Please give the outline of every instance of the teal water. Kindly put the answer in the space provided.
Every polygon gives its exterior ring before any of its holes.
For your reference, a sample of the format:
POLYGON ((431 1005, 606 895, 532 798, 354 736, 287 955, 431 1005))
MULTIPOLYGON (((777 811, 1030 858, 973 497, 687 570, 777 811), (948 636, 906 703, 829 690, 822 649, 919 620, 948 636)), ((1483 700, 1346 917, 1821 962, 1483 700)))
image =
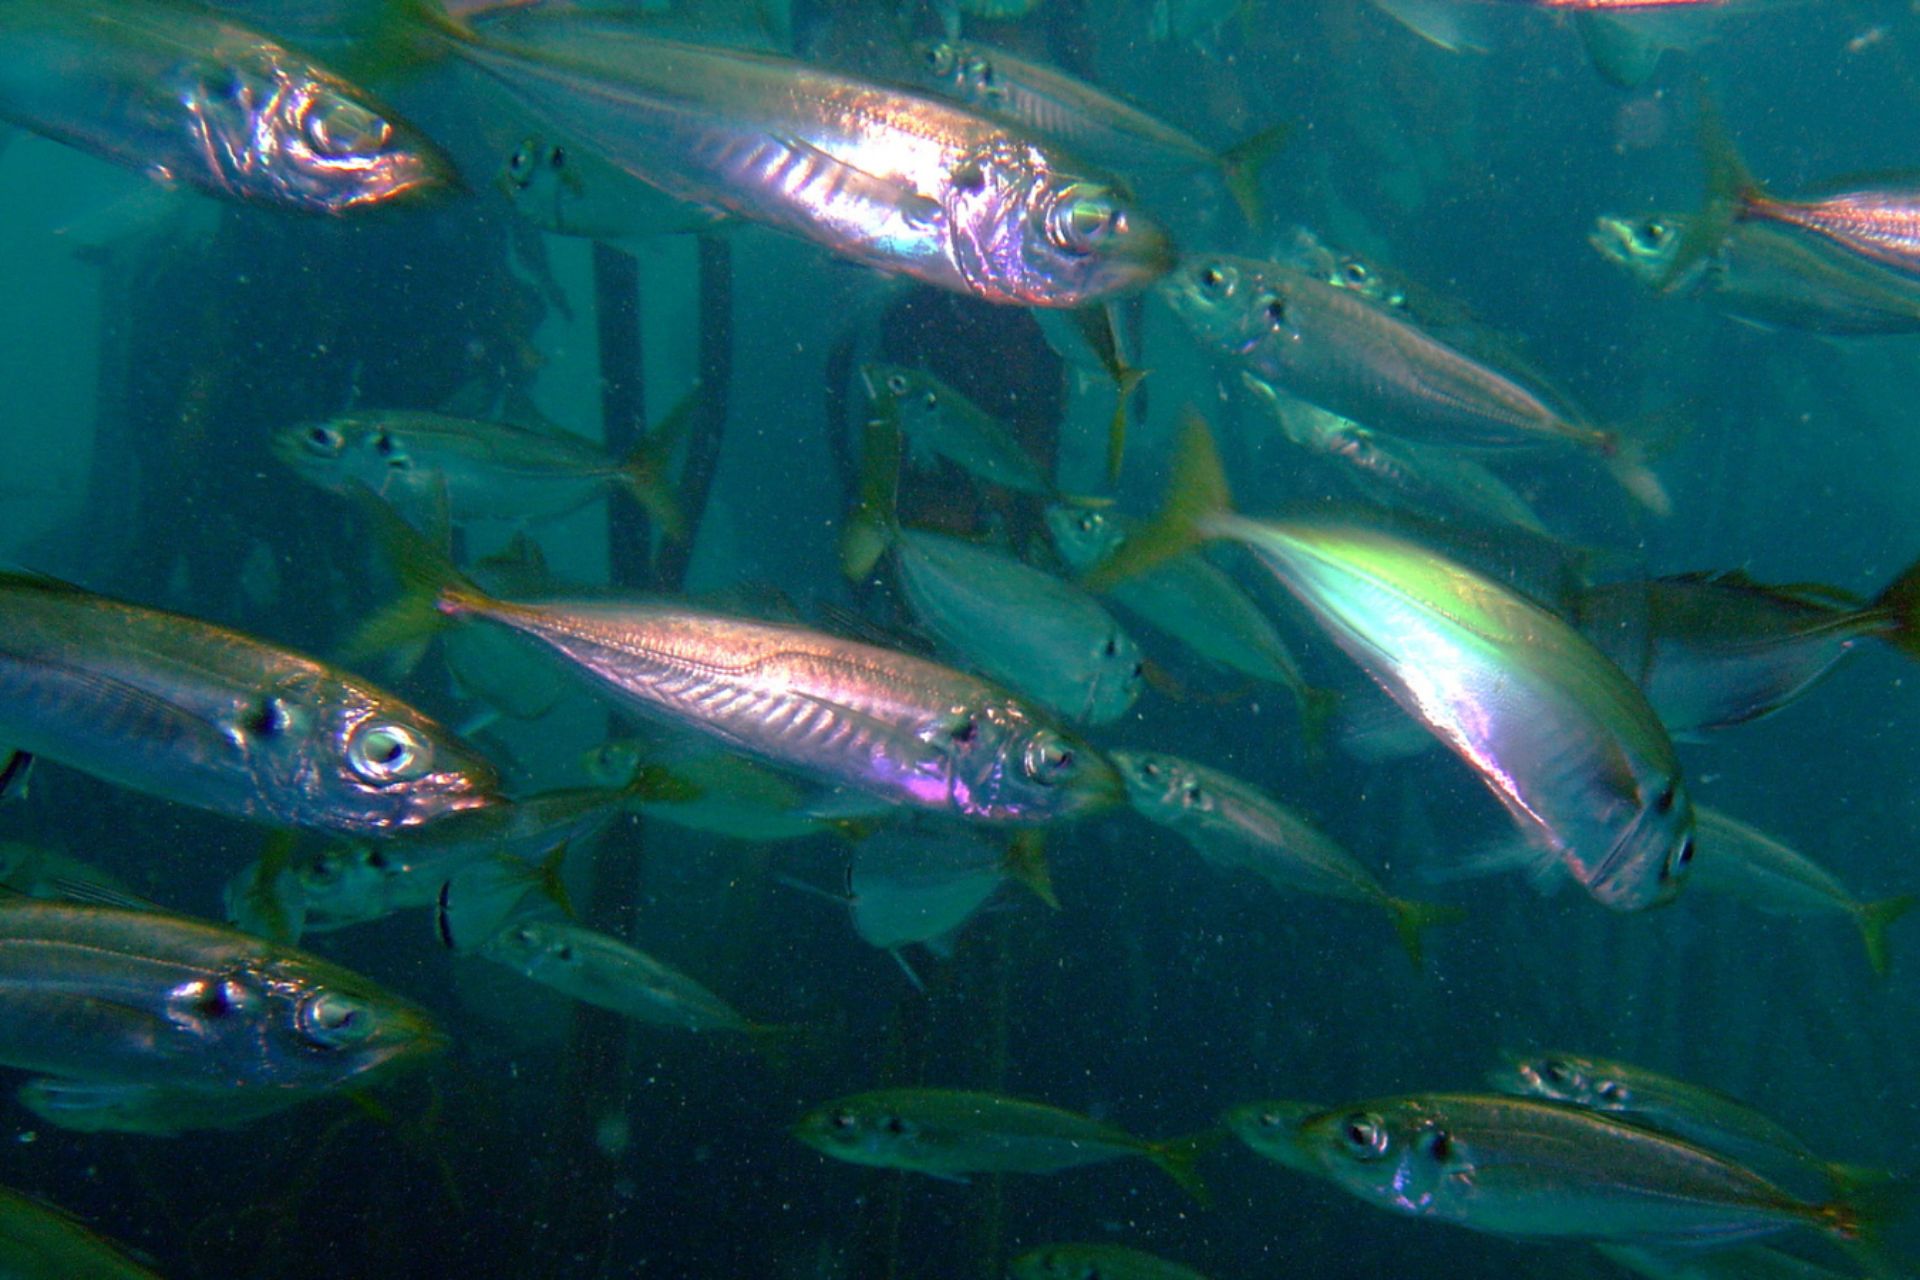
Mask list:
MULTIPOLYGON (((0 1182, 61 1206, 173 1277, 550 1276, 984 1277, 1052 1239, 1128 1243, 1217 1276, 1608 1276, 1614 1268, 1581 1244, 1523 1244, 1385 1213, 1223 1141, 1201 1163, 1213 1200, 1199 1206, 1143 1161, 957 1183, 828 1161, 787 1132, 819 1101, 882 1086, 943 1085, 1042 1099, 1156 1139, 1207 1131, 1230 1105, 1477 1088, 1498 1050, 1538 1044, 1621 1057, 1733 1093, 1782 1120, 1830 1159, 1906 1171, 1920 1166, 1920 925, 1893 924, 1891 976, 1875 979, 1845 918, 1771 916, 1702 892, 1633 916, 1514 877, 1446 879, 1445 868, 1510 839, 1510 824, 1467 769, 1443 751, 1380 764, 1307 748, 1293 705, 1136 628, 1153 669, 1133 709, 1086 734, 1097 747, 1180 753, 1248 779, 1312 817, 1400 893, 1464 906, 1466 922, 1431 931, 1415 971, 1376 912, 1224 875, 1167 832, 1122 810, 1047 833, 1058 911, 1007 884, 939 957, 913 948, 903 967, 856 935, 843 907, 792 885, 842 886, 851 845, 833 834, 762 844, 625 815, 564 860, 578 915, 696 977, 755 1020, 794 1029, 774 1046, 620 1020, 440 945, 427 907, 302 942, 427 1006, 454 1041, 442 1060, 356 1097, 328 1097, 238 1128, 165 1137, 67 1132, 0 1105, 0 1182)), ((838 534, 858 483, 863 361, 926 367, 1010 425, 1070 494, 1102 494, 1138 518, 1160 501, 1182 412, 1194 406, 1214 425, 1244 510, 1275 513, 1349 498, 1336 465, 1293 448, 1150 290, 1115 304, 1142 387, 1118 484, 1103 475, 1112 385, 1026 315, 880 274, 754 226, 600 248, 523 222, 493 179, 527 122, 475 78, 441 66, 374 83, 456 159, 468 189, 431 207, 332 221, 178 193, 24 130, 0 149, 0 386, 0 554, 9 563, 327 656, 392 593, 360 512, 275 461, 272 431, 366 407, 526 413, 619 447, 699 383, 705 394, 676 462, 694 539, 661 546, 624 496, 530 528, 556 580, 811 622, 924 652, 884 570, 853 586, 839 572, 838 534)), ((1863 0, 1734 10, 1633 89, 1607 83, 1564 21, 1509 4, 1486 8, 1489 53, 1447 53, 1358 0, 1252 0, 1188 37, 1153 38, 1154 3, 1048 0, 1024 19, 964 18, 967 35, 1054 62, 1221 146, 1283 121, 1293 132, 1261 174, 1262 222, 1250 229, 1208 174, 1138 174, 1136 195, 1186 251, 1273 256, 1304 226, 1455 303, 1601 422, 1651 422, 1672 515, 1638 513, 1598 468, 1568 451, 1534 452, 1500 469, 1598 580, 1720 569, 1874 596, 1920 553, 1910 336, 1838 339, 1738 324, 1701 296, 1656 297, 1587 246, 1594 217, 1698 207, 1697 95, 1708 86, 1754 172, 1780 193, 1910 166, 1920 29, 1907 6, 1863 0)), ((1871 639, 1779 715, 1679 745, 1693 793, 1816 858, 1864 901, 1920 890, 1920 680, 1894 648, 1871 639)), ((41 762, 26 796, 0 807, 0 836, 79 856, 170 911, 221 920, 223 886, 267 846, 267 831, 41 762)), ((494 717, 435 652, 394 686, 499 761, 515 794, 580 782, 580 754, 635 725, 581 683, 538 718, 494 717)), ((897 31, 936 32, 938 14, 801 0, 688 18, 848 72, 896 74, 897 31)), ((977 489, 946 465, 907 469, 901 503, 909 519, 1026 548, 1045 534, 1034 501, 977 489)), ((1367 704, 1366 680, 1283 592, 1234 561, 1316 683, 1367 704)), ((234 10, 294 43, 330 20, 254 0, 234 10)), ((467 560, 498 552, 517 530, 501 520, 459 530, 467 560)), ((1844 1270, 1809 1234, 1799 1250, 1844 1270)))

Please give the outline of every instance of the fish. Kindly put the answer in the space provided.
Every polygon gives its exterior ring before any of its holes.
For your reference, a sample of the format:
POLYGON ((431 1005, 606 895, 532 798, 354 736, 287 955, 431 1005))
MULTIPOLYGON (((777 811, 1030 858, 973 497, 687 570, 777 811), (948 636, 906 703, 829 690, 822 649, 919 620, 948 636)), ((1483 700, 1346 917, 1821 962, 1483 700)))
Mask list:
POLYGON ((861 380, 873 411, 890 413, 914 456, 943 458, 980 480, 1012 491, 1051 498, 1056 490, 1043 469, 1014 437, 1010 428, 926 371, 882 363, 870 363, 860 367, 861 380))
POLYGON ((1624 1062, 1580 1054, 1546 1050, 1507 1053, 1486 1079, 1500 1093, 1564 1103, 1658 1130, 1744 1164, 1776 1182, 1810 1194, 1844 1193, 1855 1179, 1848 1167, 1824 1161, 1783 1124, 1725 1093, 1624 1062))
POLYGON ((1610 1262, 1628 1272, 1652 1280, 1860 1280, 1858 1271, 1839 1271, 1765 1243, 1701 1250, 1684 1247, 1667 1249, 1630 1245, 1600 1245, 1595 1248, 1610 1262))
POLYGON ((1846 1203, 1802 1201, 1735 1161, 1669 1135, 1566 1104, 1494 1095, 1426 1094, 1374 1100, 1331 1109, 1298 1124, 1298 1142, 1324 1178, 1363 1200, 1388 1210, 1518 1239, 1584 1241, 1594 1243, 1724 1245, 1803 1227, 1822 1232, 1842 1246, 1854 1246, 1868 1228, 1857 1210, 1846 1203))
POLYGON ((455 165, 428 138, 342 76, 238 23, 196 7, 149 0, 115 0, 110 4, 44 4, 31 0, 8 0, 0 6, 0 118, 168 185, 186 186, 216 197, 298 213, 341 216, 457 190, 455 165))
POLYGON ((83 1085, 141 1085, 240 1096, 328 1090, 385 1076, 440 1053, 447 1041, 424 1011, 331 962, 233 930, 155 910, 19 898, 0 903, 0 1064, 83 1085))
POLYGON ((1042 709, 977 678, 924 659, 790 624, 763 622, 698 608, 670 599, 596 599, 520 602, 490 597, 469 582, 434 548, 374 499, 363 502, 404 584, 403 598, 364 625, 350 648, 378 653, 411 644, 460 619, 483 620, 533 639, 627 710, 826 784, 912 808, 990 823, 1043 824, 1118 806, 1122 786, 1111 765, 1042 709))
POLYGON ((1869 602, 1822 585, 1768 585, 1739 570, 1689 573, 1591 586, 1570 600, 1569 619, 1642 688, 1664 724, 1674 735, 1693 736, 1767 718, 1801 698, 1864 640, 1876 637, 1908 657, 1920 658, 1920 561, 1915 561, 1869 602))
POLYGON ((254 1090, 243 1094, 222 1090, 176 1089, 146 1084, 80 1082, 42 1077, 29 1080, 15 1093, 18 1102, 41 1121, 74 1132, 93 1133, 108 1132, 172 1138, 188 1131, 237 1129, 310 1102, 326 1094, 324 1090, 284 1088, 254 1090))
POLYGON ((132 789, 257 822, 367 835, 424 825, 498 802, 498 778, 492 766, 433 720, 356 676, 272 644, 195 619, 129 604, 45 577, 0 573, 0 737, 21 749, 132 789))
POLYGON ((1010 1275, 1016 1280, 1206 1280, 1201 1273, 1181 1264, 1121 1245, 1100 1243, 1057 1243, 1038 1246, 1017 1255, 1008 1263, 1010 1275))
POLYGON ((582 1003, 601 1008, 642 1023, 703 1032, 757 1033, 765 1029, 747 1019, 720 997, 689 976, 617 938, 564 919, 546 918, 536 914, 511 920, 496 934, 477 948, 477 954, 582 1003))
POLYGON ((1305 1122, 1327 1111, 1323 1104, 1286 1100, 1273 1100, 1235 1106, 1223 1114, 1222 1123, 1231 1134, 1256 1153, 1297 1172, 1318 1177, 1320 1168, 1310 1148, 1303 1144, 1299 1130, 1305 1122))
POLYGON ((1901 894, 1875 901, 1862 901, 1845 888, 1831 872, 1774 837, 1717 810, 1702 806, 1695 810, 1702 853, 1696 863, 1695 882, 1701 891, 1735 898, 1765 913, 1796 918, 1838 914, 1850 920, 1860 933, 1868 961, 1876 976, 1884 978, 1891 969, 1886 931, 1891 924, 1911 911, 1917 902, 1915 894, 1901 894))
POLYGON ((134 1260, 122 1247, 95 1233, 66 1212, 13 1189, 0 1186, 0 1271, 20 1280, 159 1280, 157 1274, 134 1260))
MULTIPOLYGON (((593 785, 623 788, 629 792, 628 809, 688 830, 756 843, 801 839, 836 832, 840 820, 811 811, 816 796, 796 780, 743 757, 722 752, 673 751, 658 763, 659 749, 652 744, 631 738, 612 740, 589 750, 583 761, 593 785)), ((876 801, 876 812, 884 812, 884 806, 876 801)))
POLYGON ((1422 929, 1465 918, 1460 909, 1394 897, 1357 858, 1310 822, 1246 782, 1218 770, 1167 754, 1114 750, 1109 755, 1126 780, 1135 813, 1182 836, 1206 861, 1222 869, 1248 872, 1284 893, 1304 893, 1377 907, 1386 913, 1401 945, 1417 968, 1422 962, 1422 929))
MULTIPOLYGON (((1111 583, 1105 592, 1116 604, 1209 661, 1261 681, 1285 687, 1297 705, 1308 739, 1317 734, 1331 708, 1329 694, 1308 684, 1289 645, 1272 622, 1226 572, 1197 553, 1178 556, 1133 577, 1111 583)), ((1045 519, 1052 544, 1070 570, 1085 574, 1123 544, 1132 525, 1118 512, 1071 503, 1057 503, 1047 509, 1045 519)))
POLYGON ((362 485, 407 510, 443 501, 453 522, 505 521, 523 525, 558 519, 618 491, 634 498, 669 540, 685 537, 685 519, 667 476, 668 458, 693 400, 676 409, 665 425, 617 459, 588 439, 559 429, 539 429, 432 413, 397 410, 360 411, 323 422, 289 425, 271 438, 275 455, 309 483, 343 496, 362 485))
POLYGON ((111 895, 129 892, 120 880, 89 863, 53 848, 9 840, 0 842, 0 888, 33 898, 50 899, 72 896, 77 892, 101 892, 111 895))
POLYGON ((941 94, 1036 135, 1056 140, 1077 154, 1121 172, 1210 168, 1217 170, 1249 225, 1259 223, 1258 170, 1292 131, 1289 125, 1275 125, 1224 151, 1216 151, 1188 133, 1059 68, 977 42, 940 40, 914 42, 910 52, 920 82, 941 94))
POLYGON ((1663 515, 1671 504, 1657 476, 1645 466, 1641 442, 1590 424, 1581 413, 1525 381, 1463 351, 1353 289, 1339 287, 1284 263, 1208 255, 1187 258, 1160 284, 1159 293, 1205 347, 1275 388, 1377 431, 1447 446, 1506 449, 1554 444, 1579 448, 1600 458, 1623 488, 1650 511, 1663 515))
POLYGON ((1154 1143, 1090 1118, 1041 1103, 987 1093, 934 1088, 896 1088, 853 1095, 824 1103, 803 1115, 792 1130, 797 1139, 827 1156, 857 1164, 916 1172, 957 1182, 976 1172, 1047 1174, 1124 1157, 1145 1157, 1202 1203, 1208 1196, 1194 1166, 1203 1145, 1191 1139, 1154 1143))
POLYGON ((1596 251, 1649 288, 1675 294, 1698 293, 1730 317, 1765 328, 1796 330, 1838 337, 1920 333, 1920 281, 1818 241, 1795 229, 1752 222, 1734 223, 1717 246, 1676 279, 1673 264, 1693 219, 1688 214, 1641 216, 1601 215, 1587 238, 1596 251))
POLYGON ((1049 146, 957 105, 776 56, 653 38, 604 19, 562 12, 526 14, 503 36, 496 27, 479 32, 422 8, 415 25, 432 58, 449 54, 486 75, 523 103, 545 129, 591 148, 615 165, 675 198, 797 236, 841 257, 989 302, 1027 306, 1076 307, 1146 286, 1172 262, 1168 236, 1114 184, 1049 146))
POLYGON ((1232 513, 1226 479, 1204 424, 1195 416, 1185 426, 1165 512, 1095 571, 1094 579, 1113 581, 1212 538, 1244 544, 1382 690, 1472 768, 1515 820, 1541 869, 1563 868, 1604 906, 1630 912, 1670 902, 1683 886, 1694 851, 1692 804, 1671 739, 1635 683, 1581 635, 1547 609, 1419 544, 1375 528, 1336 520, 1255 521, 1232 513))
POLYGON ((658 237, 712 231, 725 225, 725 220, 708 209, 677 200, 618 168, 592 149, 533 132, 521 140, 504 160, 496 184, 522 218, 546 233, 630 247, 658 237))
POLYGON ((1093 725, 1111 724, 1132 708, 1144 685, 1144 657, 1134 640, 1095 597, 1074 585, 999 550, 945 534, 896 526, 892 542, 896 580, 915 620, 961 663, 1077 722, 1093 725))
POLYGON ((855 930, 868 945, 893 952, 911 944, 922 944, 942 955, 950 953, 952 939, 1007 880, 1017 880, 1050 906, 1057 908, 1042 848, 1031 840, 992 841, 970 831, 907 827, 878 833, 854 843, 847 874, 847 900, 855 930))

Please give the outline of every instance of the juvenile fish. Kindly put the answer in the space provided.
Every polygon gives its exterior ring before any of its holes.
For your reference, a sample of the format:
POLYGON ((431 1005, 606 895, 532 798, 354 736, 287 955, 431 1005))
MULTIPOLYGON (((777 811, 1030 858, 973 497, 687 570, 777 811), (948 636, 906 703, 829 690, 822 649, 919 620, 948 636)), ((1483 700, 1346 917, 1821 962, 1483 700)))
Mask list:
POLYGON ((498 802, 494 769, 433 721, 358 677, 244 635, 203 622, 102 597, 48 578, 0 574, 0 740, 120 785, 242 818, 356 835, 415 827, 498 802))
POLYGON ((1459 909, 1394 897, 1354 856, 1314 825, 1249 784, 1217 770, 1169 755, 1116 751, 1109 754, 1126 781, 1135 812, 1180 835, 1207 861, 1223 869, 1249 872, 1284 893, 1304 893, 1368 905, 1385 911, 1403 948, 1417 967, 1422 963, 1421 929, 1463 918, 1459 909))
POLYGON ((891 413, 914 457, 942 457, 981 480, 1013 491, 1049 497, 1055 492, 1051 480, 1015 438, 1007 426, 925 371, 875 362, 861 367, 861 378, 872 408, 891 413))
POLYGON ((612 164, 590 148, 534 134, 525 138, 506 158, 496 183, 520 216, 539 229, 553 234, 630 247, 655 237, 713 230, 723 222, 712 212, 671 197, 612 164))
POLYGON ((343 214, 453 188, 458 182, 453 166, 434 145, 355 86, 316 63, 247 28, 196 7, 145 0, 48 4, 33 0, 0 2, 0 118, 168 184, 181 183, 216 196, 306 213, 343 214))
POLYGON ((975 1173, 1051 1173, 1129 1156, 1148 1158, 1199 1200, 1206 1197, 1194 1167, 1200 1148, 1193 1140, 1153 1143, 1089 1118, 1040 1103, 983 1093, 929 1088, 903 1088, 864 1093, 825 1103, 804 1115, 794 1128, 796 1138, 822 1153, 852 1163, 917 1172, 958 1182, 975 1173))

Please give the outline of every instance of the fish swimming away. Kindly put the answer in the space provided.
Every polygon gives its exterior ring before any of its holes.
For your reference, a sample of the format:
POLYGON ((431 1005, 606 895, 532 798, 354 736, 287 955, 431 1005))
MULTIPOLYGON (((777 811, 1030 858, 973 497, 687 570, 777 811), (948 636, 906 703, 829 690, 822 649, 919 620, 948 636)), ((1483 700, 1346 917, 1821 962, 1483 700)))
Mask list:
POLYGON ((0 738, 26 751, 139 791, 249 820, 354 834, 372 834, 418 826, 499 802, 494 768, 429 718, 363 680, 299 654, 195 619, 117 601, 47 578, 4 573, 0 585, 0 738))
POLYGON ((1421 545, 1368 526, 1327 520, 1268 522, 1232 515, 1226 479, 1203 423, 1192 417, 1185 428, 1166 510, 1153 528, 1142 530, 1093 575, 1110 582, 1213 538, 1246 545, 1384 691, 1475 771, 1518 824, 1540 867, 1565 869, 1599 902, 1618 910, 1644 909, 1673 899, 1683 884, 1694 851, 1692 807, 1671 740, 1638 688, 1590 643, 1546 609, 1421 545))
POLYGON ((978 479, 1017 492, 1052 498, 1055 491, 1050 477, 1014 437, 1009 427, 924 370, 874 362, 861 367, 860 377, 873 410, 890 413, 913 457, 942 457, 978 479))
POLYGON ((1422 964, 1421 930, 1465 918, 1460 909, 1395 897, 1350 853, 1313 824, 1249 784, 1223 772, 1170 755, 1116 750, 1109 754, 1127 782, 1131 803, 1139 815, 1182 836, 1206 861, 1224 869, 1248 872, 1286 894, 1304 893, 1374 906, 1386 912, 1402 947, 1417 968, 1422 964))
POLYGON ((1553 444, 1574 446, 1600 457, 1623 488, 1650 511, 1662 514, 1671 508, 1663 486, 1642 460, 1640 442, 1588 423, 1582 414, 1545 392, 1446 341, 1352 289, 1340 287, 1283 263, 1211 255, 1186 259, 1160 286, 1160 294, 1205 347, 1271 386, 1375 430, 1448 446, 1508 449, 1553 444))
POLYGON ((1153 1143, 1087 1117, 1040 1103, 993 1094, 933 1088, 902 1088, 874 1091, 827 1102, 806 1113, 793 1128, 796 1138, 821 1153, 852 1163, 917 1172, 956 1182, 978 1172, 1047 1174, 1130 1156, 1144 1157, 1155 1164, 1203 1203, 1207 1194, 1193 1166, 1204 1145, 1192 1139, 1153 1143))
POLYGON ((657 39, 597 16, 534 12, 503 28, 478 32, 420 6, 415 34, 426 46, 415 57, 453 56, 502 85, 556 135, 571 138, 672 197, 800 237, 844 258, 988 301, 1029 306, 1075 307, 1143 286, 1165 270, 1171 258, 1166 234, 1109 182, 1038 142, 955 105, 775 56, 657 39))
POLYGON ((404 598, 363 627, 355 647, 372 653, 403 647, 463 618, 484 620, 535 640, 628 711, 700 735, 768 764, 903 806, 988 822, 1043 824, 1118 804, 1122 787, 1110 764, 1042 710, 982 680, 920 658, 800 627, 721 614, 669 600, 597 599, 520 602, 488 597, 380 503, 364 502, 403 581, 404 598))
POLYGON ((871 946, 895 952, 910 944, 922 944, 939 955, 950 954, 954 937, 1007 880, 1018 881, 1048 905, 1057 908, 1043 852, 1037 841, 1018 837, 1005 841, 990 840, 970 831, 931 829, 917 824, 878 833, 853 843, 847 873, 847 902, 856 932, 871 946))
POLYGON ((1035 1247, 1013 1258, 1008 1265, 1010 1275, 1016 1280, 1207 1280, 1202 1274, 1181 1264, 1121 1245, 1097 1243, 1057 1243, 1035 1247))
POLYGON ((182 184, 218 197, 309 214, 343 215, 453 190, 459 181, 452 164, 433 143, 339 75, 240 24, 199 8, 150 0, 47 4, 31 0, 0 3, 0 118, 167 184, 182 184))

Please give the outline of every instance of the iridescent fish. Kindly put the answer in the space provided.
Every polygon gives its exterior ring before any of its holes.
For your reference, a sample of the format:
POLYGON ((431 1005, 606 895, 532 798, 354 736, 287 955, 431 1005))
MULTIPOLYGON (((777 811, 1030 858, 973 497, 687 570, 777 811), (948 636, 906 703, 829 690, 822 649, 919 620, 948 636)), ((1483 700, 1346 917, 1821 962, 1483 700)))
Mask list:
POLYGON ((1472 570, 1397 536, 1356 524, 1322 521, 1260 522, 1231 514, 1224 475, 1203 424, 1193 419, 1187 427, 1166 512, 1152 530, 1143 530, 1093 576, 1110 581, 1215 537, 1241 542, 1307 607, 1328 633, 1396 702, 1474 769, 1519 825, 1540 866, 1564 868, 1604 905, 1630 911, 1669 901, 1679 890, 1693 852, 1692 807, 1671 742, 1641 691, 1594 647, 1552 613, 1472 570))
POLYGON ((10 573, 0 578, 0 736, 21 749, 150 794, 256 821, 366 835, 421 825, 498 802, 494 769, 429 718, 356 677, 285 649, 197 620, 117 601, 48 579, 10 573))
POLYGON ((217 196, 308 213, 342 214, 452 188, 458 180, 451 164, 434 145, 360 90, 325 68, 254 31, 199 8, 150 0, 115 0, 110 4, 45 4, 30 0, 0 2, 0 117, 165 183, 182 183, 217 196))
POLYGON ((575 13, 534 11, 510 25, 477 33, 443 16, 424 14, 418 30, 434 46, 484 73, 525 104, 555 136, 570 137, 675 198, 788 232, 846 258, 988 301, 1033 306, 1077 306, 1145 285, 1167 268, 1168 238, 1117 189, 1041 144, 958 106, 778 57, 656 39, 617 22, 575 13))

